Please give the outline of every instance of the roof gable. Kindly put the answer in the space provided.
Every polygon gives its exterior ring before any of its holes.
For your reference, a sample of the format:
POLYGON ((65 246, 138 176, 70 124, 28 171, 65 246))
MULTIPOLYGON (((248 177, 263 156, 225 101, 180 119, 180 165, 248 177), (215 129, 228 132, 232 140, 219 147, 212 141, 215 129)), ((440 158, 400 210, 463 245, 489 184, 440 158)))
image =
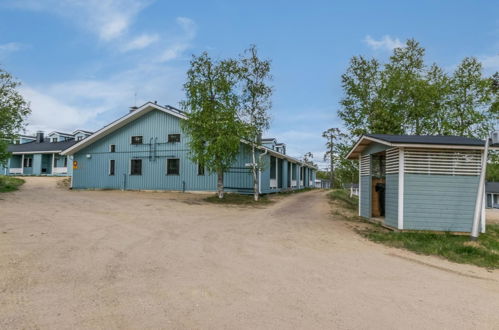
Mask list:
POLYGON ((166 113, 178 118, 183 119, 187 118, 184 114, 179 111, 175 110, 171 107, 165 107, 155 104, 157 103, 148 102, 142 106, 104 127, 92 134, 86 138, 80 141, 73 146, 69 148, 62 153, 64 155, 71 155, 79 151, 102 138, 123 127, 129 123, 137 119, 154 110, 158 110, 166 113))

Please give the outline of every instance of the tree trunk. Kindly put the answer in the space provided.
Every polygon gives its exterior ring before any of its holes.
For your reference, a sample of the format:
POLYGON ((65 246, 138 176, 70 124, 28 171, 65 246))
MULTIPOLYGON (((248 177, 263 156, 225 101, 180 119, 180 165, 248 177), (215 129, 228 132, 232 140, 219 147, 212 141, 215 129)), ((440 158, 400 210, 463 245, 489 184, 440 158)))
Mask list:
POLYGON ((333 144, 331 140, 330 155, 330 175, 330 181, 331 179, 330 185, 330 189, 333 189, 334 187, 334 166, 333 149, 333 144))
POLYGON ((224 175, 223 171, 219 170, 217 172, 217 193, 219 198, 222 199, 224 196, 224 175))
POLYGON ((252 149, 252 166, 253 182, 254 196, 254 200, 257 201, 258 201, 259 197, 259 184, 257 176, 258 175, 257 170, 256 158, 255 153, 255 147, 253 144, 252 149))

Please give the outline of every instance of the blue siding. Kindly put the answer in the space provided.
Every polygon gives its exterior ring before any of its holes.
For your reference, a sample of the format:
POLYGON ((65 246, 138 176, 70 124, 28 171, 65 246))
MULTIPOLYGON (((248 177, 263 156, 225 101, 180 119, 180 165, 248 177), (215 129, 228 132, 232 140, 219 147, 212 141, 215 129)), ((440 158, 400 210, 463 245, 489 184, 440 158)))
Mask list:
POLYGON ((361 176, 360 183, 361 194, 360 207, 361 212, 360 213, 361 216, 367 218, 371 218, 371 213, 372 215, 371 208, 371 176, 364 175, 366 176, 361 176))
POLYGON ((385 205, 385 221, 384 219, 385 224, 392 227, 397 228, 398 224, 398 195, 399 173, 395 174, 387 174, 386 177, 385 205))
POLYGON ((470 232, 472 224, 475 202, 479 181, 479 176, 424 175, 418 174, 411 174, 405 173, 404 202, 404 229, 427 230, 470 232))

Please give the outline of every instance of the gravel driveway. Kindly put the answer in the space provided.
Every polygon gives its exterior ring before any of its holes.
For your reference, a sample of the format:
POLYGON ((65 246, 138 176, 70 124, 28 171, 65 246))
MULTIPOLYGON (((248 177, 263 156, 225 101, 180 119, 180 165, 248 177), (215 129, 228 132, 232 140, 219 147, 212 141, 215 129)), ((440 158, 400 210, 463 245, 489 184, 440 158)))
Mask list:
POLYGON ((224 207, 204 203, 202 195, 191 194, 106 191, 68 191, 56 186, 57 179, 31 177, 19 192, 0 194, 0 328, 87 329, 143 328, 192 329, 279 329, 283 328, 320 329, 378 328, 383 329, 431 328, 440 329, 499 328, 499 273, 467 265, 458 265, 432 257, 420 256, 367 241, 352 231, 353 224, 335 219, 323 192, 315 191, 288 196, 265 208, 224 207))

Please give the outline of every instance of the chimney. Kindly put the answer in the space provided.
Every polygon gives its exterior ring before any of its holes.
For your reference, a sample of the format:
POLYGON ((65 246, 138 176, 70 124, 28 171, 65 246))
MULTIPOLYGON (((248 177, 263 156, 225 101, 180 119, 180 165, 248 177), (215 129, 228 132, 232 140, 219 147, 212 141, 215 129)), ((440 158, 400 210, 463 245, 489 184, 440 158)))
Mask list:
POLYGON ((138 107, 136 106, 131 106, 129 109, 129 111, 130 113, 138 109, 138 107))
POLYGON ((42 131, 37 131, 36 136, 36 143, 42 143, 44 140, 44 132, 42 131))

